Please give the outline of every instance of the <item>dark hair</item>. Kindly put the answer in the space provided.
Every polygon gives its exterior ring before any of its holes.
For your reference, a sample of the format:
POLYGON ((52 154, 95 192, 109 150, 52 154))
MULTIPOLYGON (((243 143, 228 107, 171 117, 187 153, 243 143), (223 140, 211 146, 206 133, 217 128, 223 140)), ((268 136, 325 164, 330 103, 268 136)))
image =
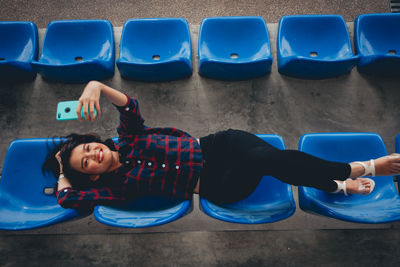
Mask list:
POLYGON ((82 135, 73 133, 65 137, 61 137, 61 141, 58 143, 56 138, 53 138, 53 143, 54 149, 51 150, 50 146, 48 146, 50 152, 46 160, 42 166, 42 172, 51 171, 55 177, 59 177, 60 171, 59 164, 55 156, 60 150, 61 161, 63 166, 63 170, 65 177, 67 177, 73 188, 79 189, 83 189, 92 187, 96 184, 98 184, 105 181, 106 174, 100 176, 99 182, 92 182, 90 179, 90 175, 79 172, 71 168, 70 163, 70 159, 72 151, 76 146, 83 144, 94 142, 101 143, 105 145, 113 151, 116 151, 115 145, 111 138, 104 141, 102 141, 99 135, 92 133, 82 135))

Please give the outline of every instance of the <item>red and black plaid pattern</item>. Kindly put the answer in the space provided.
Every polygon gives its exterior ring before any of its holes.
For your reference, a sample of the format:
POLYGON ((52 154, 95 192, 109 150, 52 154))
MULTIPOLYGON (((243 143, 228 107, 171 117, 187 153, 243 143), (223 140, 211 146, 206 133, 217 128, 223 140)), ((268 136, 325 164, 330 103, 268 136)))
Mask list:
POLYGON ((93 188, 85 190, 77 190, 70 188, 66 188, 57 192, 58 203, 63 207, 66 208, 82 209, 91 208, 97 205, 115 205, 122 202, 126 199, 121 189, 113 189, 104 187, 106 188, 93 188))
POLYGON ((85 205, 111 205, 117 202, 130 198, 135 195, 165 195, 185 199, 191 199, 195 187, 203 164, 201 149, 196 139, 185 132, 174 128, 149 128, 144 125, 144 121, 140 113, 138 103, 136 99, 128 97, 129 103, 124 107, 117 107, 120 113, 120 124, 118 128, 119 140, 117 147, 120 152, 120 160, 123 165, 115 173, 124 177, 121 189, 117 190, 110 188, 79 190, 68 188, 57 192, 58 200, 63 207, 78 208, 80 204, 85 205))

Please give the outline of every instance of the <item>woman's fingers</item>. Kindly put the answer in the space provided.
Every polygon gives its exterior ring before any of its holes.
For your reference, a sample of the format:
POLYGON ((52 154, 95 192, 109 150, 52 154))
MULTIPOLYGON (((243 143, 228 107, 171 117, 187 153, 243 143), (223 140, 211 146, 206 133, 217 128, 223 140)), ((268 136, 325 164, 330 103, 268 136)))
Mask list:
POLYGON ((391 166, 390 171, 393 175, 394 172, 395 174, 400 173, 400 167, 396 166, 391 166))
POLYGON ((81 115, 82 103, 81 99, 80 101, 79 99, 78 105, 76 111, 77 116, 79 121, 83 121, 83 119, 81 115))
POLYGON ((89 117, 88 107, 89 109, 89 103, 86 101, 84 101, 83 104, 83 113, 85 118, 84 118, 87 122, 90 118, 89 117))
POLYGON ((400 168, 400 163, 393 163, 391 164, 393 168, 400 168))
POLYGON ((97 111, 97 116, 100 117, 101 115, 101 113, 99 101, 95 101, 95 107, 97 111))
POLYGON ((80 99, 77 107, 76 111, 78 118, 79 121, 83 121, 83 119, 87 121, 94 121, 96 118, 96 116, 100 116, 101 113, 100 108, 99 101, 94 99, 80 99), (84 118, 82 118, 81 113, 82 112, 83 112, 84 118), (95 115, 95 110, 97 111, 97 115, 95 115))
POLYGON ((95 119, 95 108, 96 108, 98 116, 100 115, 100 107, 99 102, 101 90, 101 84, 97 82, 93 81, 90 81, 85 87, 79 100, 79 104, 77 110, 78 118, 81 122, 83 119, 80 114, 82 108, 83 106, 83 113, 85 118, 84 119, 88 121, 94 121, 95 119))
POLYGON ((90 121, 94 121, 95 119, 95 113, 94 108, 95 106, 94 101, 90 101, 89 107, 90 109, 89 108, 90 116, 90 121))

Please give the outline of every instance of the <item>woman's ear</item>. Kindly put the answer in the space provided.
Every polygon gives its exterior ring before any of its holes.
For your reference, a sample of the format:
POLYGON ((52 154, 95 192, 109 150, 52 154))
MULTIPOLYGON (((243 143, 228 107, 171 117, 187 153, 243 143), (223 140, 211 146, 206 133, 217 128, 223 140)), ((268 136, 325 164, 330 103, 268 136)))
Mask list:
POLYGON ((97 181, 100 177, 100 175, 90 175, 90 180, 93 182, 97 181))

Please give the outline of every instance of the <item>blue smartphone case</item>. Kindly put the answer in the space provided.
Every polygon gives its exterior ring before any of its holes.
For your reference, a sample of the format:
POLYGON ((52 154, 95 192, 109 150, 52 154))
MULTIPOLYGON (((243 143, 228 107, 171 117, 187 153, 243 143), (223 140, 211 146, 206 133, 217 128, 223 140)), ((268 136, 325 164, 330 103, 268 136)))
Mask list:
MULTIPOLYGON (((57 106, 57 112, 56 119, 60 121, 69 120, 77 120, 78 118, 76 111, 78 104, 79 101, 62 101, 64 102, 59 102, 57 106)), ((81 115, 84 120, 85 118, 83 111, 83 108, 82 106, 81 115)), ((97 111, 95 108, 95 117, 97 117, 97 111)))

